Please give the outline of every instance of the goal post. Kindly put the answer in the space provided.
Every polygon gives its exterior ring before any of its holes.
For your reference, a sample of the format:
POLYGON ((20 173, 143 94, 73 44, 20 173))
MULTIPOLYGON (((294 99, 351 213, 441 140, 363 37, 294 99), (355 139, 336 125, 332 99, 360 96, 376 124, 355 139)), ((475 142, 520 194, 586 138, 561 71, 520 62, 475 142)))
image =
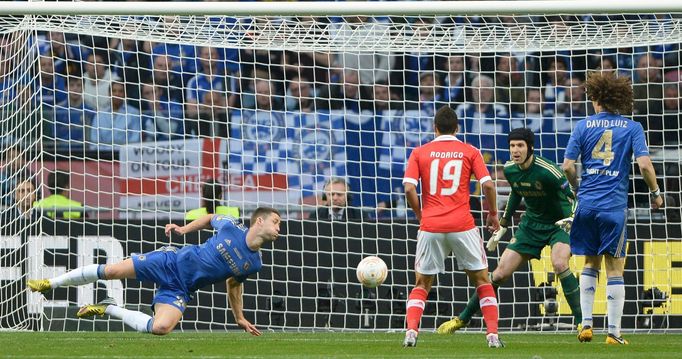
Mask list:
MULTIPOLYGON (((56 290, 45 295, 29 294, 23 285, 28 278, 53 276, 82 265, 110 263, 164 246, 202 243, 211 233, 166 239, 162 229, 170 220, 181 224, 189 211, 202 207, 238 215, 245 221, 258 205, 279 208, 284 220, 283 237, 263 251, 264 268, 244 285, 244 311, 257 326, 273 329, 402 330, 406 297, 412 285, 417 222, 405 205, 401 178, 411 149, 433 139, 433 115, 442 105, 454 108, 460 119, 458 138, 479 147, 498 187, 500 209, 511 191, 500 169, 509 156, 506 135, 513 128, 527 126, 536 133, 536 153, 560 164, 574 124, 594 112, 581 85, 590 71, 609 70, 632 79, 636 99, 632 118, 643 125, 667 208, 650 212, 647 186, 633 167, 629 203, 624 329, 641 331, 670 330, 682 328, 680 184, 682 125, 680 118, 682 5, 679 1, 625 2, 599 1, 290 2, 274 3, 95 2, 10 2, 0 7, 0 206, 0 329, 61 330, 122 330, 122 323, 111 319, 77 320, 74 308, 109 296, 128 307, 148 311, 155 287, 133 281, 102 281, 89 286, 56 290), (363 289, 355 279, 355 266, 368 255, 379 255, 390 268, 387 281, 375 290, 363 289), (340 219, 323 209, 335 200, 330 185, 340 184, 349 205, 340 219)), ((507 330, 563 330, 574 325, 546 249, 541 260, 524 265, 500 290, 500 326, 507 330)), ((422 327, 428 330, 461 311, 474 290, 451 257, 429 296, 422 327)), ((227 309, 224 283, 200 289, 178 328, 185 330, 220 330, 237 328, 227 309)), ((480 226, 484 214, 479 186, 471 182, 472 212, 480 226)), ((595 303, 596 328, 604 328, 606 301, 602 284, 595 303)), ((488 259, 493 270, 511 236, 488 259)), ((574 256, 570 268, 579 272, 583 259, 574 256)), ((477 319, 468 330, 482 330, 477 319)))

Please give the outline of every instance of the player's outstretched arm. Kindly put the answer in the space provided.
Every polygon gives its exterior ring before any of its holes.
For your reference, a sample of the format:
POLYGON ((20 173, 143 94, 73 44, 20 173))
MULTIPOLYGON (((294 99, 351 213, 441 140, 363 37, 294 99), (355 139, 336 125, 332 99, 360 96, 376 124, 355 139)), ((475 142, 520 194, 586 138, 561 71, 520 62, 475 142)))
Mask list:
POLYGON ((212 228, 211 223, 212 217, 213 219, 213 214, 207 214, 195 220, 184 226, 179 226, 173 223, 170 223, 165 226, 165 234, 170 237, 171 233, 182 235, 190 233, 204 229, 208 229, 212 228))
POLYGON ((251 323, 244 317, 243 313, 242 284, 230 277, 227 281, 227 285, 229 304, 233 313, 236 323, 247 332, 255 336, 260 336, 261 332, 251 323))
POLYGON ((640 171, 643 177, 645 182, 648 186, 650 191, 651 203, 651 208, 656 209, 663 207, 663 200, 656 178, 655 170, 649 156, 641 156, 636 158, 640 171))

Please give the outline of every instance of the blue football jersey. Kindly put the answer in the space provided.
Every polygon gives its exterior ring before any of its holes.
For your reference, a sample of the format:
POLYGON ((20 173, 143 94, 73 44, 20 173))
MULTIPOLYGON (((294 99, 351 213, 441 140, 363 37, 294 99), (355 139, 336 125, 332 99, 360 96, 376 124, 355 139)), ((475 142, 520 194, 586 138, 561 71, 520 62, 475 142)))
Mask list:
POLYGON ((249 230, 234 218, 229 216, 215 215, 211 221, 211 225, 218 231, 203 244, 182 247, 177 253, 177 265, 179 278, 189 291, 194 291, 204 286, 225 280, 231 277, 242 283, 251 274, 258 272, 262 266, 262 261, 260 251, 253 251, 246 245, 246 235, 249 230))
POLYGON ((577 160, 580 155, 583 168, 582 178, 578 192, 578 204, 582 207, 600 210, 621 210, 627 207, 628 183, 633 153, 635 158, 649 154, 642 126, 637 122, 615 114, 603 112, 591 116, 579 122, 570 137, 565 154, 566 159, 577 160))

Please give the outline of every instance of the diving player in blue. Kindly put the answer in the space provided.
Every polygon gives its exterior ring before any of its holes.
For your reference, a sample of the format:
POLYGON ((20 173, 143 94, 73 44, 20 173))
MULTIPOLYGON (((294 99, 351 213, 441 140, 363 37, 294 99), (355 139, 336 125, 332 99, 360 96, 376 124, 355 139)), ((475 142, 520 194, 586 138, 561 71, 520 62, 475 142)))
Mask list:
POLYGON ((216 233, 202 245, 190 245, 179 248, 163 247, 155 251, 136 255, 115 264, 84 266, 51 279, 29 280, 27 284, 32 291, 45 292, 58 287, 83 285, 101 280, 130 279, 155 283, 158 287, 153 303, 154 317, 118 306, 108 300, 92 305, 83 306, 77 314, 78 318, 106 314, 119 319, 139 332, 148 332, 158 335, 165 335, 172 331, 180 320, 188 302, 192 300, 194 291, 226 279, 229 303, 237 324, 252 335, 258 336, 262 333, 243 316, 242 284, 248 276, 259 271, 263 265, 259 249, 265 244, 277 240, 281 220, 278 210, 261 206, 252 213, 249 230, 232 217, 220 215, 206 215, 184 226, 167 224, 164 231, 168 237, 173 233, 182 235, 204 229, 215 229, 216 233))
POLYGON ((625 261, 627 233, 626 229, 628 185, 633 154, 644 180, 650 190, 651 208, 662 208, 663 202, 647 147, 642 126, 637 122, 621 116, 632 113, 633 91, 629 78, 616 76, 611 72, 591 73, 585 82, 586 92, 597 113, 579 122, 570 137, 562 166, 572 190, 577 193, 578 204, 573 220, 562 220, 556 223, 570 228, 571 253, 585 256, 585 265, 580 277, 582 324, 578 338, 582 342, 592 341, 592 317, 595 292, 603 256, 607 274, 607 302, 608 334, 605 343, 620 345, 629 343, 621 337, 620 327, 625 297, 623 276, 625 261), (583 169, 582 178, 579 187, 575 163, 579 156, 581 160, 583 169))

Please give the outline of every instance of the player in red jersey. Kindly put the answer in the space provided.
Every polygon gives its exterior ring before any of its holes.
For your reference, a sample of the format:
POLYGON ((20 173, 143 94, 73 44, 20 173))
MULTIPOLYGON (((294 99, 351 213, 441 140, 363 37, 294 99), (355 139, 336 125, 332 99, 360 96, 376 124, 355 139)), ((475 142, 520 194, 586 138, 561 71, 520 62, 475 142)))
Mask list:
POLYGON ((415 260, 415 286, 410 293, 407 304, 407 329, 403 346, 408 347, 416 346, 419 325, 434 276, 445 269, 444 261, 447 256, 454 252, 460 270, 464 270, 476 287, 487 329, 488 347, 499 348, 504 346, 497 335, 498 319, 498 306, 495 292, 489 280, 487 260, 483 242, 470 211, 470 179, 473 174, 480 183, 489 209, 485 224, 491 232, 499 228, 496 205, 496 189, 478 149, 457 139, 458 120, 454 111, 448 107, 443 107, 435 114, 434 125, 436 138, 429 143, 414 149, 409 158, 403 182, 407 200, 420 223, 415 260), (416 190, 421 179, 422 207, 416 190))

